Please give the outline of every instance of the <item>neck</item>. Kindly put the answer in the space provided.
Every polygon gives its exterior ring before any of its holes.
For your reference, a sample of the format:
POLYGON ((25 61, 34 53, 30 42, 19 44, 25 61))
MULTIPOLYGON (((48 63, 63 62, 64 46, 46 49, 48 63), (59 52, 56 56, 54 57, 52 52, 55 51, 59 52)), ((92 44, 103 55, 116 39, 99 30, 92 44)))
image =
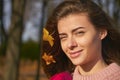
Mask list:
POLYGON ((81 75, 88 75, 93 74, 99 71, 107 66, 107 65, 104 61, 103 59, 98 59, 98 60, 90 62, 87 63, 89 64, 84 64, 80 66, 79 67, 79 71, 81 75))

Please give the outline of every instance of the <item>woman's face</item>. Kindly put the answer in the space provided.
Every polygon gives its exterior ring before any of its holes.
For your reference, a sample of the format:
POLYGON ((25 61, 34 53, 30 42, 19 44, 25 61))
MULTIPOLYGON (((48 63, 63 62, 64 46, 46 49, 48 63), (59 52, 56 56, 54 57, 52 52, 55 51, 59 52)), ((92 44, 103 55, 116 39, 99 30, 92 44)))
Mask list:
POLYGON ((90 22, 87 15, 85 14, 72 14, 63 18, 58 21, 58 31, 61 43, 61 46, 64 52, 72 62, 74 65, 78 65, 89 64, 91 62, 93 62, 101 58, 101 40, 104 38, 105 34, 100 32, 101 31, 96 30, 92 23, 90 22))

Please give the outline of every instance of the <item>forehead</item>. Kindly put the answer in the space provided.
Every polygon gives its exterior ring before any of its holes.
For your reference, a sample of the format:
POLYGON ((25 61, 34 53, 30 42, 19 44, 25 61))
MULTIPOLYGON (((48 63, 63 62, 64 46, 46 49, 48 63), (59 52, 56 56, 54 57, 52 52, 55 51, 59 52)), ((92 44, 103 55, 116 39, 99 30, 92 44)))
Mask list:
POLYGON ((70 15, 69 15, 60 19, 58 22, 58 26, 57 24, 58 28, 58 31, 64 31, 65 29, 69 30, 70 27, 71 29, 77 27, 86 27, 93 26, 89 19, 88 15, 86 14, 72 14, 70 15))

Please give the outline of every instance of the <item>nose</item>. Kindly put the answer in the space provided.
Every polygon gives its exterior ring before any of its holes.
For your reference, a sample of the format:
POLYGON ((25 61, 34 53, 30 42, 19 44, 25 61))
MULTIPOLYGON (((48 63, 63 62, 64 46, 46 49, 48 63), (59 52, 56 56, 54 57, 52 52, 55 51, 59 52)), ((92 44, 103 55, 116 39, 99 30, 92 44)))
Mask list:
POLYGON ((72 39, 69 39, 68 44, 68 48, 72 50, 77 46, 77 43, 75 39, 74 38, 70 38, 72 39))

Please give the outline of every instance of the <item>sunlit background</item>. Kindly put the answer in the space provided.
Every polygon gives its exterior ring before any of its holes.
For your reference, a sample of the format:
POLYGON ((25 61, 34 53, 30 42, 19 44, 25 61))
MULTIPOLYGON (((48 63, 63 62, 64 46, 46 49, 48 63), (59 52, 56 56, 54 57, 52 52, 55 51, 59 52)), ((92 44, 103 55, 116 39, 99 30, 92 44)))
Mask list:
MULTIPOLYGON (((42 51, 40 47, 41 43, 40 41, 41 39, 42 28, 43 28, 45 24, 48 17, 56 6, 64 0, 0 0, 0 80, 48 80, 41 67, 40 60, 40 55, 42 51)), ((120 31, 120 0, 92 0, 95 2, 100 5, 107 14, 113 19, 115 27, 117 27, 120 31)))

